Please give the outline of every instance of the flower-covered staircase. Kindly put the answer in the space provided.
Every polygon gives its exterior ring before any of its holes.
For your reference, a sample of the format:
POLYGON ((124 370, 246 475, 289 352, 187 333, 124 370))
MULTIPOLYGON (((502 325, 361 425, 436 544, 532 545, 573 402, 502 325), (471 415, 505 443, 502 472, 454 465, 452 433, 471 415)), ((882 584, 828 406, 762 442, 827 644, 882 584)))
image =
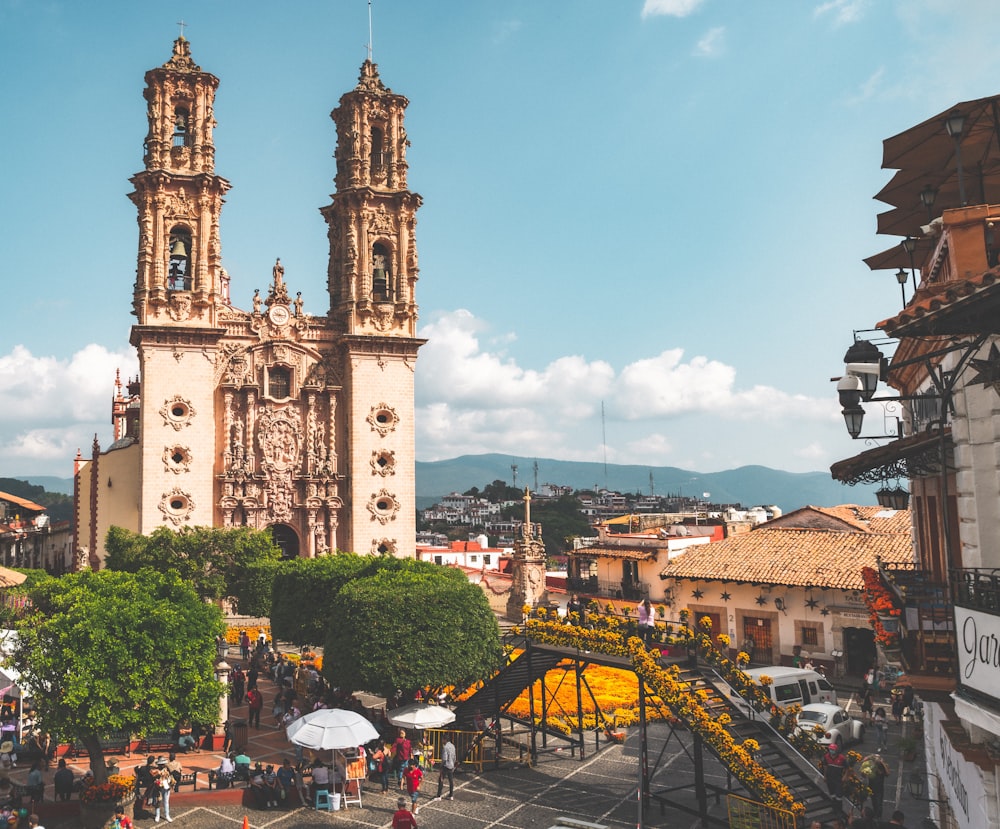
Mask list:
POLYGON ((711 674, 698 669, 696 660, 688 660, 688 668, 676 662, 665 667, 658 650, 645 648, 637 637, 627 638, 627 628, 605 621, 588 629, 544 620, 529 620, 524 628, 536 651, 548 645, 626 657, 647 691, 672 713, 678 727, 694 735, 751 794, 763 804, 791 812, 800 825, 813 820, 827 821, 837 814, 841 806, 829 797, 817 770, 801 752, 818 754, 817 745, 808 735, 799 735, 794 746, 784 735, 794 734, 794 720, 771 706, 770 701, 739 667, 725 656, 725 647, 717 648, 710 635, 711 620, 705 619, 708 632, 684 626, 670 642, 684 653, 697 654, 711 669, 711 674))

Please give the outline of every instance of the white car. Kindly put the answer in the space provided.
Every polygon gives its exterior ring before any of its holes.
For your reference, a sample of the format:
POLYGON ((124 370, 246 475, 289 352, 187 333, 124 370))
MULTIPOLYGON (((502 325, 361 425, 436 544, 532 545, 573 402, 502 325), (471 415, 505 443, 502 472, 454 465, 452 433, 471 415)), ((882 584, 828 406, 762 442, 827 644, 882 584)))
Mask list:
POLYGON ((828 703, 811 703, 803 706, 797 716, 797 731, 810 734, 822 745, 836 744, 841 747, 863 740, 865 729, 864 723, 851 717, 842 707, 828 703))

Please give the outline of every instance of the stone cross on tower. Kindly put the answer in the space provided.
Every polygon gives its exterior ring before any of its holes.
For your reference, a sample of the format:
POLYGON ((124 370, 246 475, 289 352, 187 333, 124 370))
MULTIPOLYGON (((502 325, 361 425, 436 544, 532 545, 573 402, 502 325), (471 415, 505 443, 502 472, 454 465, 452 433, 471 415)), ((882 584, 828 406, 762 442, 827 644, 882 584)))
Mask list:
POLYGON ((507 619, 513 621, 522 621, 524 605, 533 608, 548 603, 545 575, 546 571, 546 555, 540 527, 536 528, 530 521, 530 507, 531 497, 529 489, 525 487, 525 515, 521 537, 515 541, 512 563, 512 583, 511 592, 507 605, 507 619))

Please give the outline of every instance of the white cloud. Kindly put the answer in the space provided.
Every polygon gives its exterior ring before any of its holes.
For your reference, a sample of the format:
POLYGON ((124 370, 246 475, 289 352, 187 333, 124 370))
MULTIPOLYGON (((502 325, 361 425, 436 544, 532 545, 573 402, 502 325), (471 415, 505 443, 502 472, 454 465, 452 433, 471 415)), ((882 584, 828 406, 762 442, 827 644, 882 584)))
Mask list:
MULTIPOLYGON (((768 463, 761 454, 759 430, 782 431, 789 420, 805 431, 830 422, 834 408, 829 399, 819 400, 760 385, 739 390, 734 367, 699 355, 686 360, 682 348, 668 349, 654 357, 638 359, 617 373, 606 361, 589 361, 581 355, 562 356, 541 369, 524 369, 502 351, 490 351, 481 341, 496 342, 484 323, 465 310, 437 314, 419 333, 428 339, 417 363, 417 449, 421 460, 435 460, 466 454, 498 452, 573 460, 607 460, 618 463, 678 464, 677 452, 690 453, 703 434, 726 435, 740 449, 719 453, 723 457, 740 457, 739 463, 768 463), (606 425, 609 445, 602 444, 606 425)), ((776 451, 772 463, 782 464, 776 451)))
POLYGON ((703 0, 645 0, 642 12, 642 17, 661 16, 685 17, 690 15, 702 5, 703 0))
POLYGON ((136 357, 130 347, 116 353, 94 344, 85 347, 66 360, 34 355, 20 344, 0 357, 0 467, 10 474, 51 474, 66 477, 72 475, 72 459, 79 447, 87 456, 95 433, 106 443, 109 436, 110 405, 116 369, 120 369, 123 381, 138 370, 136 357))
POLYGON ((814 17, 831 16, 835 25, 839 26, 858 22, 864 15, 866 0, 831 0, 822 3, 814 9, 814 17))
POLYGON ((696 56, 705 57, 717 57, 725 51, 725 36, 726 32, 725 27, 714 27, 699 39, 695 47, 694 52, 696 56))

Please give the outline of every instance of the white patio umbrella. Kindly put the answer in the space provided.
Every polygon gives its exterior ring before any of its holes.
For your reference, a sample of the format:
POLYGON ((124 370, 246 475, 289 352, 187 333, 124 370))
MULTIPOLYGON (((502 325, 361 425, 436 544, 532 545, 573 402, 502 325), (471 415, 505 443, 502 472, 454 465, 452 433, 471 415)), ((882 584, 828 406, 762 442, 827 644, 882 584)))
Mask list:
POLYGON ((425 703, 415 702, 396 709, 388 713, 388 721, 394 726, 418 729, 431 729, 440 728, 455 721, 457 715, 450 709, 441 705, 430 705, 425 703))
POLYGON ((292 722, 286 730, 286 735, 292 743, 316 750, 341 750, 361 746, 379 737, 378 732, 370 722, 358 713, 345 709, 327 708, 314 711, 292 722))

